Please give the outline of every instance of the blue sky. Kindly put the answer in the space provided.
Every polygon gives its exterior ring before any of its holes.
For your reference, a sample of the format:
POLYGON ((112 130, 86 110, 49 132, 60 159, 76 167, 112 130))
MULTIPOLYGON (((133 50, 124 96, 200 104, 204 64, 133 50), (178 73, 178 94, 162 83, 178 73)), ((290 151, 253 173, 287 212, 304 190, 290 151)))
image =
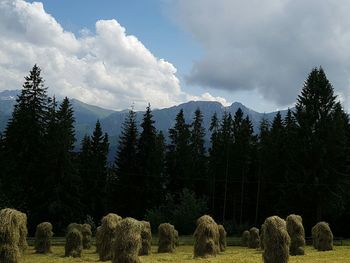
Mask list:
POLYGON ((114 109, 124 109, 134 104, 137 109, 144 109, 149 102, 156 108, 166 107, 192 100, 216 100, 226 105, 238 101, 257 111, 268 112, 293 106, 308 74, 315 67, 322 66, 346 109, 350 109, 350 20, 347 12, 350 8, 350 2, 346 0, 302 1, 248 0, 57 0, 0 0, 0 73, 4 77, 0 85, 0 90, 20 87, 23 77, 34 63, 40 64, 51 92, 57 95, 73 97, 88 103, 114 109), (88 29, 89 34, 81 34, 82 29, 88 29))

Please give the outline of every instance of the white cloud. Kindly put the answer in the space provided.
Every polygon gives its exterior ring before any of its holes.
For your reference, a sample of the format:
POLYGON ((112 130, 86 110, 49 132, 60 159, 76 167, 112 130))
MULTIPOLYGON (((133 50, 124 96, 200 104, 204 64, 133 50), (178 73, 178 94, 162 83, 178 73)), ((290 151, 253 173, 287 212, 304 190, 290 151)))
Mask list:
MULTIPOLYGON (((0 90, 7 89, 17 89, 21 87, 24 78, 35 63, 41 67, 44 78, 51 94, 79 99, 85 102, 105 107, 117 109, 124 109, 134 104, 136 109, 143 109, 149 101, 153 107, 158 108, 166 107, 183 102, 191 96, 183 91, 180 86, 180 82, 176 75, 176 69, 171 63, 155 57, 135 36, 127 35, 126 30, 115 20, 101 20, 96 22, 96 30, 95 34, 83 28, 79 37, 72 33, 65 31, 62 27, 50 14, 46 13, 42 3, 29 3, 22 0, 0 0, 0 73, 2 77, 0 84, 0 90)), ((208 95, 204 96, 209 99, 214 99, 208 95)))
POLYGON ((295 0, 198 0, 173 0, 174 18, 182 25, 184 29, 188 30, 203 49, 203 57, 195 62, 187 80, 190 84, 232 91, 252 91, 257 90, 263 95, 265 100, 277 103, 282 106, 295 102, 305 79, 313 67, 322 66, 327 74, 335 89, 347 103, 350 108, 350 21, 349 17, 350 1, 342 0, 337 1, 329 0, 320 1, 316 0, 303 1, 295 0))

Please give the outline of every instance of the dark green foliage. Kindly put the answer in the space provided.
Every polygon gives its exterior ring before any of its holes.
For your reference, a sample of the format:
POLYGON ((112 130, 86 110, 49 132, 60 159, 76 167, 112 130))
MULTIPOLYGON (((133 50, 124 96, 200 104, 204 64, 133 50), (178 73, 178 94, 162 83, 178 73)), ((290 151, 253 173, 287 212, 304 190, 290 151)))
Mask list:
POLYGON ((65 257, 72 257, 76 258, 77 257, 81 257, 81 253, 83 248, 82 245, 82 237, 81 230, 80 232, 77 228, 74 228, 70 229, 66 236, 65 251, 65 257))
POLYGON ((164 204, 159 207, 148 210, 146 214, 146 218, 150 221, 152 225, 158 225, 166 220, 173 224, 177 226, 179 231, 184 234, 188 234, 192 233, 195 226, 195 222, 198 217, 202 214, 206 212, 207 208, 206 200, 203 198, 199 198, 192 192, 185 188, 181 193, 178 199, 178 203, 174 203, 174 196, 170 195, 167 196, 167 200, 164 204))
POLYGON ((6 164, 3 168, 4 175, 2 179, 6 196, 11 200, 12 206, 23 208, 31 211, 31 215, 36 221, 40 214, 40 208, 38 205, 41 200, 37 193, 42 191, 47 186, 44 184, 46 172, 44 168, 46 153, 45 141, 44 139, 46 128, 47 105, 48 99, 39 67, 35 65, 26 78, 21 92, 16 101, 12 115, 4 132, 3 152, 4 160, 6 164))
POLYGON ((53 235, 52 228, 52 224, 48 222, 43 222, 38 225, 36 229, 35 236, 35 241, 34 245, 36 253, 40 253, 44 254, 52 252, 51 251, 51 239, 53 235))
POLYGON ((168 186, 170 191, 173 193, 177 193, 186 187, 191 190, 195 189, 194 188, 194 181, 191 172, 192 160, 190 142, 190 137, 191 135, 189 127, 185 120, 182 108, 177 115, 175 121, 174 127, 169 130, 169 138, 170 142, 167 146, 166 165, 166 170, 169 180, 168 186))
POLYGON ((82 147, 79 156, 79 170, 80 176, 83 180, 83 194, 82 198, 85 205, 84 214, 91 214, 94 219, 98 219, 102 217, 106 209, 106 202, 105 198, 106 194, 107 166, 107 158, 109 146, 108 137, 107 133, 103 134, 100 122, 97 120, 92 136, 90 137, 86 135, 82 141, 82 147))
POLYGON ((164 163, 165 153, 164 138, 162 138, 162 134, 158 135, 156 130, 150 105, 148 105, 141 124, 142 131, 138 140, 137 151, 137 159, 139 176, 137 179, 137 183, 138 189, 136 194, 141 197, 138 201, 138 209, 142 216, 145 212, 147 207, 157 206, 160 205, 164 191, 163 187, 164 185, 164 163), (142 196, 147 196, 147 198, 142 198, 142 196))
POLYGON ((48 212, 48 217, 53 224, 60 231, 70 222, 83 219, 83 215, 80 192, 81 186, 81 179, 76 168, 74 154, 73 150, 75 141, 74 122, 73 110, 68 98, 65 98, 57 110, 54 99, 48 114, 49 118, 47 132, 45 139, 47 143, 47 160, 45 170, 47 171, 44 181, 46 187, 41 194, 43 201, 43 205, 39 207, 42 209, 42 215, 48 212))

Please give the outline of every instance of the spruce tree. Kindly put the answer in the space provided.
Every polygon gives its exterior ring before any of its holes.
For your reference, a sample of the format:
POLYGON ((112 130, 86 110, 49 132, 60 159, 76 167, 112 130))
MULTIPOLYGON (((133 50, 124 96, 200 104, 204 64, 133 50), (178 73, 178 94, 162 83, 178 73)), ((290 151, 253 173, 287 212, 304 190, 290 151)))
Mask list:
POLYGON ((4 171, 3 184, 6 185, 6 191, 10 200, 12 205, 23 211, 31 211, 31 216, 38 216, 37 208, 41 201, 38 199, 38 195, 45 187, 43 183, 45 175, 44 170, 44 165, 45 149, 44 138, 46 130, 46 119, 48 99, 41 74, 40 68, 35 64, 27 77, 26 77, 20 94, 16 100, 12 116, 8 123, 4 133, 4 160, 6 164, 4 171))
POLYGON ((170 141, 167 147, 167 156, 166 162, 167 174, 169 182, 169 188, 172 193, 179 193, 182 189, 186 188, 192 190, 194 189, 194 185, 195 183, 191 174, 191 157, 190 138, 190 134, 189 125, 185 121, 183 110, 181 109, 177 115, 175 121, 174 127, 169 129, 169 137, 170 141))
POLYGON ((137 151, 138 133, 136 121, 136 114, 132 107, 129 112, 122 126, 122 132, 119 138, 119 143, 114 165, 115 179, 116 186, 114 191, 117 191, 113 195, 117 197, 118 203, 117 208, 121 215, 125 215, 137 217, 142 215, 138 209, 140 209, 140 196, 138 196, 139 191, 141 191, 143 187, 140 183, 140 176, 137 161, 137 151))
POLYGON ((141 206, 143 209, 142 214, 148 208, 159 206, 162 198, 164 181, 163 169, 164 163, 164 148, 162 144, 164 143, 163 138, 159 137, 164 135, 158 135, 155 127, 151 107, 152 106, 148 105, 144 114, 141 126, 142 130, 138 141, 137 154, 137 159, 140 177, 139 178, 139 184, 143 186, 141 190, 137 193, 140 195, 140 202, 144 202, 141 206))
POLYGON ((68 98, 64 98, 58 109, 54 110, 56 106, 55 99, 48 113, 49 119, 47 132, 45 140, 47 150, 46 175, 44 182, 46 186, 45 191, 42 192, 42 205, 40 206, 41 216, 37 219, 43 221, 43 215, 48 214, 44 217, 55 224, 57 229, 62 231, 68 223, 75 221, 80 221, 83 217, 81 198, 82 183, 77 170, 74 149, 75 138, 74 121, 74 113, 68 98))
POLYGON ((82 148, 79 157, 80 168, 79 169, 80 176, 83 181, 83 199, 85 208, 84 210, 85 216, 90 215, 96 220, 98 220, 106 213, 106 193, 107 171, 107 158, 109 146, 108 137, 107 133, 103 134, 100 122, 97 120, 92 136, 84 136, 82 143, 82 148))
POLYGON ((297 100, 295 117, 298 125, 298 137, 300 141, 300 147, 299 158, 300 168, 299 175, 295 180, 300 182, 302 187, 293 198, 298 199, 303 206, 301 207, 304 211, 313 212, 314 220, 321 220, 326 214, 335 216, 342 212, 344 205, 344 187, 348 179, 348 170, 346 167, 346 147, 344 143, 346 136, 344 119, 340 117, 342 111, 337 102, 332 85, 327 78, 322 68, 314 68, 309 75, 297 100))
POLYGON ((195 189, 195 193, 200 196, 201 195, 208 195, 209 191, 208 189, 209 187, 207 175, 207 159, 205 146, 204 144, 205 130, 203 126, 203 116, 199 108, 195 110, 195 115, 191 125, 190 136, 190 144, 192 159, 191 173, 194 178, 196 178, 195 189))

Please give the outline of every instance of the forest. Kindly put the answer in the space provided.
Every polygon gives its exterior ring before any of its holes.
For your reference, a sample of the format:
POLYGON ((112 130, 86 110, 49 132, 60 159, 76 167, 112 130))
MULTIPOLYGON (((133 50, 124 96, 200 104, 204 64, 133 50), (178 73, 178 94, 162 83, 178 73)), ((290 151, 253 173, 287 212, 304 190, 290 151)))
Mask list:
POLYGON ((32 234, 37 224, 47 221, 55 225, 55 233, 63 233, 68 224, 74 222, 98 225, 100 218, 110 212, 148 220, 154 228, 164 221, 174 224, 181 234, 191 234, 195 224, 195 220, 205 212, 224 225, 229 234, 238 234, 252 226, 260 226, 268 215, 278 215, 283 218, 292 213, 301 215, 306 229, 323 220, 329 222, 335 235, 339 237, 350 237, 350 119, 321 67, 312 69, 302 87, 294 108, 290 109, 284 119, 278 112, 272 122, 261 120, 259 133, 254 133, 251 121, 239 108, 233 115, 226 113, 219 119, 215 113, 212 117, 209 131, 202 126, 203 115, 198 107, 192 120, 185 120, 183 110, 179 111, 167 138, 155 128, 151 106, 147 107, 141 123, 137 123, 135 111, 132 107, 123 124, 123 129, 113 163, 108 163, 109 137, 97 119, 94 132, 86 135, 80 143, 80 150, 75 149, 74 113, 69 99, 58 100, 49 96, 39 67, 35 64, 24 83, 15 105, 12 116, 0 138, 0 208, 11 207, 20 210, 28 215, 29 230, 32 234), (211 134, 208 148, 204 138, 207 133, 211 134))

